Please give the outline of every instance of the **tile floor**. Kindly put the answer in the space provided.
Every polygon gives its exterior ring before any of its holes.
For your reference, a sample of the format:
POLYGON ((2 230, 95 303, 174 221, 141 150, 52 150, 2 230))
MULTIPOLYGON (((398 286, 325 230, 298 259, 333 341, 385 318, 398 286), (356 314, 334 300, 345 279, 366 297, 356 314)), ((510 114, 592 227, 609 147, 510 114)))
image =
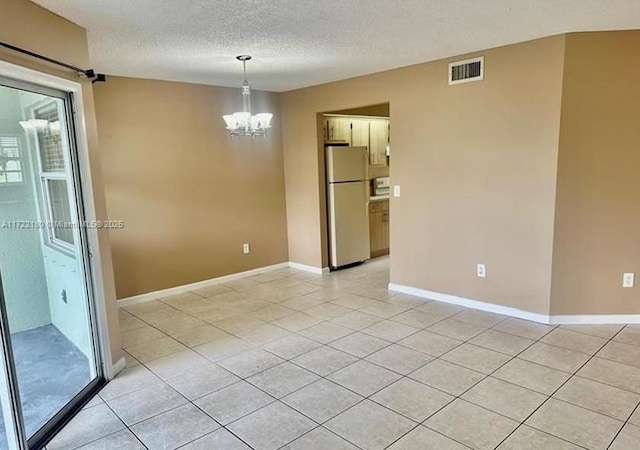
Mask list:
POLYGON ((386 291, 389 260, 382 258, 352 269, 321 276, 285 269, 121 309, 122 340, 129 366, 113 381, 49 444, 48 449, 250 449, 467 449, 640 449, 640 326, 548 326, 386 291))

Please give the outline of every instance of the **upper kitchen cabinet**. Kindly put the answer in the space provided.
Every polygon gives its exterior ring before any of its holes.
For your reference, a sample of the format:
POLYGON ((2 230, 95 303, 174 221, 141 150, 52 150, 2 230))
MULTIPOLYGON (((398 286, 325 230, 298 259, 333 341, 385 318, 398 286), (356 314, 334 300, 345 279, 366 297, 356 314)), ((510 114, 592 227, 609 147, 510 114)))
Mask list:
POLYGON ((361 119, 355 118, 351 120, 352 131, 351 144, 353 146, 362 146, 369 147, 370 128, 369 119, 361 119))
POLYGON ((387 148, 389 144, 389 119, 371 119, 369 122, 369 145, 370 165, 387 165, 387 148))
POLYGON ((326 127, 326 136, 328 141, 342 141, 346 142, 351 146, 351 118, 347 117, 327 117, 325 125, 326 127))

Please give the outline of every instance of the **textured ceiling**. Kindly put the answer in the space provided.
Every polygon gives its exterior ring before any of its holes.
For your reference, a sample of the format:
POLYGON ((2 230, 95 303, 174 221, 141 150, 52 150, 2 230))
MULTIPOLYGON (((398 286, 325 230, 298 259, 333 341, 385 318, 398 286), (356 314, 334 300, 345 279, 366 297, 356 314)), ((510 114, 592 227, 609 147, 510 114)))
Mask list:
POLYGON ((241 65, 233 58, 239 54, 251 54, 255 59, 248 65, 249 80, 253 88, 281 91, 332 81, 564 32, 640 28, 640 0, 314 0, 34 0, 39 4, 87 29, 93 68, 114 75, 186 81, 226 86, 239 86, 242 80, 241 65))

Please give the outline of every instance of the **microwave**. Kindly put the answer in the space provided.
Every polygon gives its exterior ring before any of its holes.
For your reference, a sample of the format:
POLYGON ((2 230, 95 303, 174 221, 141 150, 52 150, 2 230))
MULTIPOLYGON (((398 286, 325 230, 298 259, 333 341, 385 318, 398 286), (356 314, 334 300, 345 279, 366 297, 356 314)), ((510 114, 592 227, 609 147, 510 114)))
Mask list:
POLYGON ((389 177, 380 177, 374 179, 373 187, 374 189, 374 196, 389 195, 390 189, 390 181, 389 177))

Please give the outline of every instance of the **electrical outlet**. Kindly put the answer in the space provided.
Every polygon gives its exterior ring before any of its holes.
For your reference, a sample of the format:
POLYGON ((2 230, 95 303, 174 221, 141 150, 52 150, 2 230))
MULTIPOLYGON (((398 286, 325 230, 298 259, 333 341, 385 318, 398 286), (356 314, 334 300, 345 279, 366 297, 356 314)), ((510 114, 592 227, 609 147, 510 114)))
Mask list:
POLYGON ((243 254, 249 254, 250 252, 250 245, 248 243, 244 243, 242 248, 243 250, 243 254))
POLYGON ((400 185, 394 185, 393 188, 393 196, 396 197, 400 197, 401 195, 401 190, 400 185))
POLYGON ((630 288, 634 286, 635 273, 624 273, 623 278, 623 287, 626 288, 630 288))
POLYGON ((486 268, 485 264, 477 264, 477 277, 484 278, 486 277, 486 268))

